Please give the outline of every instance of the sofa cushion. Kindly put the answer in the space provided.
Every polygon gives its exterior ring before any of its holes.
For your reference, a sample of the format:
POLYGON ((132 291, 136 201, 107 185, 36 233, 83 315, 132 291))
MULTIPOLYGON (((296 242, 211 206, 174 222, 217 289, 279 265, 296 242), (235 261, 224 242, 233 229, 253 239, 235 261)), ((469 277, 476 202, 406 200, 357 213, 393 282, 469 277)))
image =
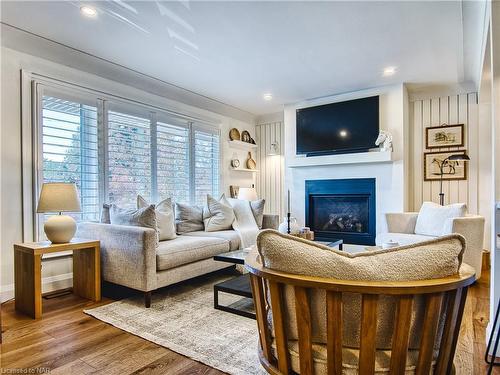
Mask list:
POLYGON ((157 223, 155 210, 155 206, 152 205, 137 209, 131 209, 121 208, 114 204, 112 204, 109 209, 110 224, 116 225, 135 226, 150 228, 154 229, 158 235, 157 227, 157 223))
POLYGON ((465 203, 460 203, 444 206, 431 202, 424 202, 422 205, 417 218, 415 229, 415 234, 434 236, 440 236, 444 234, 445 224, 449 218, 463 217, 466 213, 466 207, 465 203))
MULTIPOLYGON (((349 280, 370 281, 403 281, 422 280, 449 276, 458 273, 465 247, 465 240, 461 235, 455 234, 416 244, 383 250, 369 251, 351 254, 296 237, 288 236, 272 230, 264 230, 259 235, 257 241, 258 250, 264 265, 269 268, 294 274, 349 280)), ((361 298, 359 294, 344 293, 343 298, 343 345, 351 347, 359 347, 360 334, 361 298)), ((378 349, 391 349, 396 300, 389 296, 381 296, 379 299, 377 319, 377 332, 376 336, 378 349)), ((326 296, 324 290, 314 290, 310 296, 312 320, 317 322, 312 328, 312 342, 320 344, 326 344, 326 296)), ((417 323, 422 320, 423 308, 422 300, 415 298, 416 313, 412 317, 410 332, 410 348, 418 348, 422 331, 417 323)), ((295 300, 293 286, 284 286, 284 300, 286 312, 295 311, 295 300)), ((291 340, 298 340, 297 321, 294 313, 288 314, 287 337, 291 340)))
POLYGON ((178 234, 181 234, 196 231, 204 230, 203 217, 203 209, 200 207, 176 202, 175 207, 175 215, 176 229, 178 234))
POLYGON ((381 233, 377 235, 376 240, 376 245, 381 246, 383 243, 391 241, 397 242, 401 246, 409 245, 414 244, 420 242, 431 240, 437 237, 429 236, 413 234, 401 233, 393 233, 387 232, 389 233, 381 233))
POLYGON ((221 253, 229 251, 229 241, 221 238, 209 237, 196 237, 183 235, 171 240, 160 242, 157 248, 156 256, 157 270, 167 270, 182 265, 205 259, 221 253))
POLYGON ((231 251, 240 249, 240 241, 241 243, 240 237, 235 230, 223 230, 225 231, 208 232, 202 231, 198 231, 186 233, 183 236, 203 237, 211 237, 224 239, 229 241, 230 249, 231 251))

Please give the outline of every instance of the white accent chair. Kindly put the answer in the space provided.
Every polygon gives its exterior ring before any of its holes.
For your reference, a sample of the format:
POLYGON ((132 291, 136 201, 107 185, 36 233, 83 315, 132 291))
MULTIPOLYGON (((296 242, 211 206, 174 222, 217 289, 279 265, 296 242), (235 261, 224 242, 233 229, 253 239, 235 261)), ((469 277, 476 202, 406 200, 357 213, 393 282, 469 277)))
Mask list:
MULTIPOLYGON (((465 215, 467 216, 447 219, 444 225, 443 235, 454 233, 458 233, 465 237, 466 241, 466 249, 462 260, 476 269, 476 279, 479 279, 481 275, 484 229, 485 222, 484 217, 476 215, 465 215)), ((401 245, 407 245, 432 239, 437 237, 424 235, 415 234, 415 228, 419 212, 405 212, 403 213, 388 213, 385 215, 387 224, 387 232, 378 234, 376 238, 376 243, 379 247, 384 243, 391 240, 397 242, 401 245)))

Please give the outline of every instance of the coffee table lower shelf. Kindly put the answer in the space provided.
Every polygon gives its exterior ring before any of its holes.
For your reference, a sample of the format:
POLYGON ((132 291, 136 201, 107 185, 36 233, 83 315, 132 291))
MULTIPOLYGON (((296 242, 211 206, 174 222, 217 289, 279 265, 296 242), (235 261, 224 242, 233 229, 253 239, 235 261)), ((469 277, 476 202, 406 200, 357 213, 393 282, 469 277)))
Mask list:
POLYGON ((219 302, 219 293, 221 292, 240 296, 252 299, 252 293, 249 274, 243 274, 243 275, 236 277, 214 285, 214 308, 220 310, 232 313, 249 318, 256 319, 255 314, 248 311, 241 310, 230 306, 220 305, 219 302))

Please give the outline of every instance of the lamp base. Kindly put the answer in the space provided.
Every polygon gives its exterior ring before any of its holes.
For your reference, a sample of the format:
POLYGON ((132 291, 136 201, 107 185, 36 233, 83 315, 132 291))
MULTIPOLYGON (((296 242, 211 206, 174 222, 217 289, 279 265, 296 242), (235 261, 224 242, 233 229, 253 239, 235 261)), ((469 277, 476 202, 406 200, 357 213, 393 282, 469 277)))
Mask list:
POLYGON ((58 215, 50 217, 45 223, 44 226, 44 230, 47 237, 52 243, 66 243, 70 242, 76 232, 77 227, 76 222, 72 217, 65 215, 58 215))

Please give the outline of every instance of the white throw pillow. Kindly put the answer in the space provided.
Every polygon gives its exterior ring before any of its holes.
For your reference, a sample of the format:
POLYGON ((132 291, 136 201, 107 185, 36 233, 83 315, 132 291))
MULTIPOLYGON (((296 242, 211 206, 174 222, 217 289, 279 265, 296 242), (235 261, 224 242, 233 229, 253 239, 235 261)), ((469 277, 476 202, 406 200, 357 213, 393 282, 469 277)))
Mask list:
POLYGON ((415 230, 415 234, 431 236, 441 236, 444 234, 445 224, 448 219, 466 216, 466 203, 460 203, 444 206, 431 202, 424 202, 419 212, 416 223, 415 230))
POLYGON ((210 232, 226 230, 232 229, 232 225, 235 218, 234 212, 232 207, 223 194, 218 202, 211 195, 207 195, 207 205, 204 211, 204 224, 206 232, 210 232))
MULTIPOLYGON (((175 239, 176 237, 174 214, 171 198, 168 198, 161 201, 155 205, 155 211, 156 217, 157 229, 159 236, 160 241, 175 239)), ((137 195, 137 208, 139 209, 150 205, 141 195, 137 195)))

